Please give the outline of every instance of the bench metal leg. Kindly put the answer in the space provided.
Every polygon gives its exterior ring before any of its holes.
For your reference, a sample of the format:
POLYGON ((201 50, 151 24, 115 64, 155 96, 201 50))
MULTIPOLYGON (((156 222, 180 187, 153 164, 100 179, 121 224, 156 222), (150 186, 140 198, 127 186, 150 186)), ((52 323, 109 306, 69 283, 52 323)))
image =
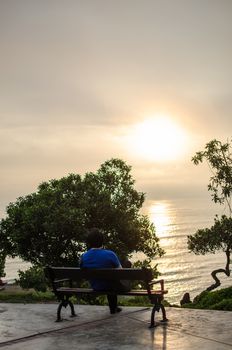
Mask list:
POLYGON ((71 317, 76 317, 77 316, 75 312, 73 303, 70 301, 68 301, 69 305, 71 309, 71 317))
POLYGON ((163 318, 161 322, 168 322, 168 320, 166 316, 166 312, 165 308, 163 304, 160 305, 161 309, 163 318))
POLYGON ((168 320, 166 316, 166 311, 164 305, 160 302, 163 301, 159 298, 155 298, 157 299, 153 299, 154 306, 153 307, 151 314, 151 320, 149 328, 153 328, 156 327, 155 318, 155 313, 156 311, 159 312, 161 308, 163 318, 161 322, 168 322, 168 320))
POLYGON ((61 316, 61 310, 63 306, 63 301, 61 301, 58 307, 57 312, 57 317, 56 322, 61 322, 62 321, 61 316))
POLYGON ((151 320, 149 328, 154 328, 155 326, 155 316, 156 306, 154 305, 152 309, 151 316, 151 320))
POLYGON ((57 317, 56 322, 60 322, 62 321, 61 314, 62 307, 66 307, 65 308, 69 305, 71 309, 71 317, 75 317, 76 315, 74 308, 74 306, 72 302, 67 298, 68 299, 65 299, 61 300, 61 301, 58 307, 57 312, 57 317))

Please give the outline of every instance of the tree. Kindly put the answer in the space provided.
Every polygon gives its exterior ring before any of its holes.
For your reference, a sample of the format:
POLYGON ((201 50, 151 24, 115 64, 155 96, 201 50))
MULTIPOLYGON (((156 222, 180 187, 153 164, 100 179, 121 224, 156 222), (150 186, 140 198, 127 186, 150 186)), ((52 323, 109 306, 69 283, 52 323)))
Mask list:
POLYGON ((6 256, 4 252, 0 252, 0 279, 5 276, 4 269, 5 271, 5 260, 6 256))
POLYGON ((229 217, 223 215, 220 219, 217 215, 214 220, 214 224, 211 228, 207 228, 199 230, 193 235, 188 235, 188 248, 196 254, 214 253, 219 250, 225 251, 226 257, 226 264, 225 268, 222 268, 212 271, 211 275, 216 282, 207 288, 208 291, 212 290, 218 287, 221 283, 217 276, 218 273, 223 273, 230 277, 230 256, 232 249, 232 220, 231 216, 232 212, 231 208, 232 186, 232 168, 231 145, 229 142, 225 143, 224 144, 217 140, 213 140, 206 144, 204 151, 198 152, 196 154, 191 160, 197 165, 205 160, 206 160, 212 173, 208 186, 208 190, 212 192, 212 199, 215 203, 224 204, 226 205, 229 211, 229 217))
POLYGON ((131 174, 131 167, 119 159, 112 159, 102 164, 96 173, 87 173, 82 177, 77 174, 71 174, 58 180, 50 180, 39 185, 37 192, 17 199, 15 203, 10 203, 7 208, 7 217, 1 220, 0 227, 0 236, 5 238, 6 253, 12 256, 19 256, 23 259, 30 262, 35 266, 55 265, 62 266, 72 265, 76 266, 81 255, 86 249, 85 241, 88 229, 95 227, 100 228, 104 235, 107 248, 115 250, 121 259, 135 252, 143 252, 149 259, 153 259, 156 255, 161 256, 163 252, 159 245, 154 226, 147 217, 139 213, 145 198, 144 193, 137 192, 134 187, 135 182, 131 174))
POLYGON ((232 145, 228 142, 223 144, 219 141, 215 139, 206 144, 204 151, 197 152, 195 156, 191 159, 196 166, 206 160, 210 169, 212 173, 208 186, 208 190, 212 192, 212 200, 216 203, 222 204, 226 204, 228 207, 231 216, 232 210, 231 206, 232 188, 232 155, 231 151, 232 145))
POLYGON ((2 276, 3 278, 5 275, 5 265, 6 257, 9 252, 11 252, 11 246, 8 241, 5 230, 4 231, 0 233, 0 243, 1 241, 0 250, 0 281, 2 276))

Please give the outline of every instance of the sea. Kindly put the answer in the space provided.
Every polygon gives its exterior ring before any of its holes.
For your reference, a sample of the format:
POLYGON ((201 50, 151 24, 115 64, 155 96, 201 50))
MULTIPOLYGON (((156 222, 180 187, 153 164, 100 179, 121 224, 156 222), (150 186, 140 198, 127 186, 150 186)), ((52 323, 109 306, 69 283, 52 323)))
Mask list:
MULTIPOLYGON (((158 269, 161 275, 159 278, 165 279, 165 289, 169 289, 166 298, 169 303, 179 305, 181 299, 186 292, 190 293, 190 297, 193 301, 194 297, 204 290, 214 282, 211 276, 211 272, 216 269, 225 267, 226 263, 225 252, 218 252, 214 254, 196 255, 188 250, 187 243, 187 236, 193 234, 199 229, 213 226, 215 214, 219 215, 226 214, 225 208, 221 206, 217 206, 208 199, 204 198, 195 198, 193 199, 186 199, 164 200, 157 201, 153 200, 147 200, 143 209, 143 213, 147 214, 156 227, 156 233, 160 240, 160 245, 165 251, 165 255, 160 258, 156 258, 153 262, 154 265, 158 264, 158 269)), ((8 258, 6 262, 6 280, 11 281, 15 280, 18 276, 18 269, 23 271, 30 267, 29 263, 24 262, 18 258, 12 259, 8 258)), ((228 277, 220 273, 221 284, 220 288, 228 287, 232 285, 232 277, 228 277)), ((142 255, 136 254, 133 259, 143 259, 142 255)))

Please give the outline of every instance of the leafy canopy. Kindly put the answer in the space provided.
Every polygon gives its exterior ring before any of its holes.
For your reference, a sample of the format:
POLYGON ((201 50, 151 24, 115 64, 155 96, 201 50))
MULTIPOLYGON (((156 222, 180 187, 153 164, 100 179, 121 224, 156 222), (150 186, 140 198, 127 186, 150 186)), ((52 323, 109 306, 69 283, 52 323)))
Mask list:
POLYGON ((56 265, 77 265, 79 257, 86 249, 85 241, 88 229, 95 227, 101 229, 104 235, 106 248, 114 250, 122 258, 129 256, 134 252, 143 252, 150 260, 157 255, 161 256, 163 252, 159 245, 154 226, 147 217, 139 213, 145 198, 144 193, 137 192, 134 187, 135 182, 131 174, 131 167, 119 159, 112 159, 102 164, 96 173, 91 172, 87 173, 82 177, 77 174, 71 174, 58 180, 50 180, 39 185, 37 192, 18 198, 15 203, 10 203, 7 208, 7 217, 1 220, 0 227, 0 235, 3 239, 6 254, 13 256, 18 256, 36 266, 51 264, 56 265))
POLYGON ((231 145, 229 142, 223 143, 217 140, 213 140, 206 144, 204 151, 197 152, 192 159, 193 163, 197 165, 205 160, 206 160, 212 173, 208 186, 208 190, 212 192, 212 200, 216 203, 222 204, 226 203, 228 206, 231 214, 231 206, 230 201, 232 193, 232 160, 231 145))
POLYGON ((212 193, 212 200, 216 203, 228 205, 227 206, 230 216, 223 215, 220 219, 217 215, 214 221, 214 225, 210 228, 200 229, 193 235, 188 235, 188 248, 196 254, 214 253, 218 250, 224 251, 226 255, 226 264, 224 269, 220 268, 216 270, 212 271, 211 275, 216 282, 207 288, 208 291, 212 290, 220 285, 220 281, 217 276, 218 273, 223 273, 230 277, 230 256, 232 249, 232 220, 231 216, 232 212, 231 204, 232 190, 232 162, 231 143, 228 142, 224 144, 217 140, 213 140, 207 143, 204 150, 196 153, 192 160, 196 166, 206 160, 212 173, 208 186, 208 190, 212 193))
POLYGON ((200 254, 204 255, 207 253, 214 253, 218 250, 221 250, 225 252, 228 250, 232 251, 232 218, 224 215, 220 218, 216 217, 214 220, 214 225, 210 228, 201 229, 196 232, 193 236, 189 236, 188 243, 188 248, 196 254, 200 254))

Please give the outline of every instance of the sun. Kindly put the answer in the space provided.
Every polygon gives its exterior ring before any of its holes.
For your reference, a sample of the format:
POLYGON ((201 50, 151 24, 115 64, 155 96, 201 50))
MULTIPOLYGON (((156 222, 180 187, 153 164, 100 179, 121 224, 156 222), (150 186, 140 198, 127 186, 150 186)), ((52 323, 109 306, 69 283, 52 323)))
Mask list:
POLYGON ((185 153, 187 137, 185 131, 177 124, 170 118, 165 116, 159 116, 155 117, 146 119, 142 122, 134 125, 131 130, 129 138, 129 142, 130 152, 136 153, 137 156, 140 156, 149 160, 159 161, 163 161, 174 160, 180 157, 185 153))

